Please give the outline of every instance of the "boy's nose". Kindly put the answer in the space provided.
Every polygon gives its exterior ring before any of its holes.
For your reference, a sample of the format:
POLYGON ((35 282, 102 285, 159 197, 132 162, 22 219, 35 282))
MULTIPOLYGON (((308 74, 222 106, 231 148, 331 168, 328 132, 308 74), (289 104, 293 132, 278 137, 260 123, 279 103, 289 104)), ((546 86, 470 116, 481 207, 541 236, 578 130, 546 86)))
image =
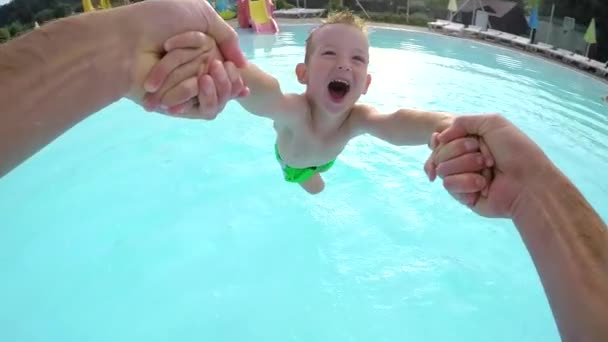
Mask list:
POLYGON ((351 69, 351 67, 347 65, 339 65, 338 68, 340 70, 350 71, 351 69))

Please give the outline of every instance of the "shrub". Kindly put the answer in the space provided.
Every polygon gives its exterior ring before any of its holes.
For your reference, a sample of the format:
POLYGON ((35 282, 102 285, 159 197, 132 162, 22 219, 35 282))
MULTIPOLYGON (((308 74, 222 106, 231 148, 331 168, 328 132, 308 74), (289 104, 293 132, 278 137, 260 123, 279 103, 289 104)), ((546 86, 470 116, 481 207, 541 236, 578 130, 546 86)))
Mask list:
POLYGON ((348 9, 344 6, 343 5, 341 0, 329 0, 329 1, 327 6, 328 12, 336 11, 340 11, 348 9))
POLYGON ((9 30, 6 28, 0 28, 0 43, 3 43, 9 40, 11 36, 9 30))
POLYGON ((11 23, 8 27, 9 32, 11 37, 15 37, 18 35, 26 29, 19 21, 14 21, 16 22, 11 23))
POLYGON ((35 14, 34 19, 36 21, 40 24, 46 22, 55 18, 54 14, 54 10, 50 8, 49 8, 42 10, 35 14))
POLYGON ((279 9, 290 9, 296 7, 285 0, 276 0, 275 3, 277 11, 279 9))
POLYGON ((410 25, 421 26, 426 26, 429 21, 432 21, 430 17, 425 13, 418 12, 410 15, 409 19, 409 23, 410 25))

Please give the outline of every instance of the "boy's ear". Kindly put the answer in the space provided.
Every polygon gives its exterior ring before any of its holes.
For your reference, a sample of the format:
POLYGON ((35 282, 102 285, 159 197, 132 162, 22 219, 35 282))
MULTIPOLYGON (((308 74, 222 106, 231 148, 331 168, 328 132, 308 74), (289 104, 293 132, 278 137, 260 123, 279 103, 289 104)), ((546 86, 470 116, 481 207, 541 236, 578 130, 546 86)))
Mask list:
POLYGON ((302 84, 306 84, 307 82, 307 67, 305 63, 298 63, 296 67, 296 73, 298 81, 302 84))
POLYGON ((366 94, 370 85, 372 79, 370 74, 368 74, 366 79, 366 83, 363 91, 363 94, 366 94))

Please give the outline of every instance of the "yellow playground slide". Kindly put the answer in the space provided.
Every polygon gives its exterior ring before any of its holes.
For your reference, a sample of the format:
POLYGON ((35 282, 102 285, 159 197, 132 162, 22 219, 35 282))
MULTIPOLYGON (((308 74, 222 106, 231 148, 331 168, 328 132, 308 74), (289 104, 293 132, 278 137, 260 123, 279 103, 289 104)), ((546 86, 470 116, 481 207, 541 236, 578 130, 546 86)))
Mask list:
POLYGON ((274 33, 278 31, 278 27, 274 19, 270 14, 268 9, 269 5, 267 2, 269 0, 248 0, 248 2, 251 20, 251 25, 255 32, 264 33, 274 33))
MULTIPOLYGON (((95 11, 95 8, 92 3, 91 0, 82 0, 82 4, 83 10, 84 12, 88 12, 95 11)), ((99 0, 99 5, 100 9, 108 9, 112 7, 110 0, 99 0)))

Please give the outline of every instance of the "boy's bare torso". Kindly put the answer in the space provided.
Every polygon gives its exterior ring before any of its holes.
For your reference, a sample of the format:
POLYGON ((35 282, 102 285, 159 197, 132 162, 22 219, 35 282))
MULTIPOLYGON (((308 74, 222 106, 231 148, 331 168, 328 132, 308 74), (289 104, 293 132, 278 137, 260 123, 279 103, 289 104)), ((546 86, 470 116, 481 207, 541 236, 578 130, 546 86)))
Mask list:
POLYGON ((303 168, 322 165, 336 159, 353 136, 355 120, 361 111, 360 107, 356 105, 341 117, 330 120, 323 116, 313 112, 311 104, 305 94, 292 94, 286 102, 283 112, 274 123, 274 127, 277 133, 277 142, 279 153, 284 162, 292 167, 303 168))

